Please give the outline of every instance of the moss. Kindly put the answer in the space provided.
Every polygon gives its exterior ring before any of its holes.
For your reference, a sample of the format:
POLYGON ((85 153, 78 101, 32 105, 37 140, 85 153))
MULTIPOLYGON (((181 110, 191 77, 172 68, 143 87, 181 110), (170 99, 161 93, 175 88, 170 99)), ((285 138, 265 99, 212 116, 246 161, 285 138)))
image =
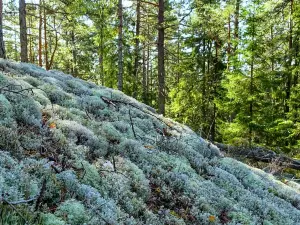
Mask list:
MULTIPOLYGON (((56 71, 46 71, 33 65, 17 63, 0 59, 0 63, 9 73, 0 73, 0 84, 4 85, 9 83, 21 85, 25 87, 39 87, 32 94, 24 92, 24 96, 3 92, 0 96, 0 189, 11 202, 36 196, 42 189, 43 181, 46 177, 46 189, 38 213, 42 214, 40 223, 53 224, 221 224, 221 213, 226 211, 226 215, 230 220, 229 224, 253 224, 264 223, 293 225, 300 223, 299 204, 299 185, 288 181, 289 187, 272 176, 229 158, 221 158, 218 149, 196 134, 187 127, 176 123, 159 115, 151 116, 144 112, 148 107, 118 91, 88 83, 56 71), (130 104, 116 103, 116 106, 103 102, 101 96, 125 102, 130 104), (134 137, 131 126, 131 118, 137 136, 134 137), (41 109, 43 113, 43 126, 41 126, 41 109), (169 135, 162 135, 164 127, 169 135), (43 149, 44 154, 39 154, 39 149, 43 149)), ((24 212, 34 213, 34 204, 23 204, 24 212)), ((18 215, 10 214, 13 222, 18 225, 18 215)))
POLYGON ((25 125, 34 126, 41 126, 41 122, 42 116, 41 110, 33 99, 29 97, 25 97, 21 95, 16 95, 12 97, 11 103, 13 107, 13 110, 15 114, 15 118, 17 122, 25 125))
POLYGON ((4 95, 0 94, 0 125, 9 126, 14 122, 14 117, 13 108, 9 101, 8 101, 4 95))
POLYGON ((55 215, 60 217, 64 219, 67 223, 68 224, 77 225, 81 225, 87 222, 88 217, 84 206, 82 203, 77 201, 73 199, 70 199, 60 205, 57 209, 55 213, 55 215))

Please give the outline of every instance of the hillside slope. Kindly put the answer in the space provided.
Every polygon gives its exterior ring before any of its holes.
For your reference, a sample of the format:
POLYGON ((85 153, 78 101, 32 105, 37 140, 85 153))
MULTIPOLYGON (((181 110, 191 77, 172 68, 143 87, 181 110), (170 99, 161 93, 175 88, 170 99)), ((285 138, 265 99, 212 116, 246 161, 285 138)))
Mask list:
POLYGON ((93 84, 56 71, 48 71, 32 65, 0 60, 0 67, 0 152, 0 224, 45 224, 49 225, 72 224, 194 224, 300 224, 300 186, 292 182, 284 184, 260 170, 252 168, 231 158, 222 157, 218 149, 204 140, 187 127, 156 114, 153 109, 118 91, 93 84))

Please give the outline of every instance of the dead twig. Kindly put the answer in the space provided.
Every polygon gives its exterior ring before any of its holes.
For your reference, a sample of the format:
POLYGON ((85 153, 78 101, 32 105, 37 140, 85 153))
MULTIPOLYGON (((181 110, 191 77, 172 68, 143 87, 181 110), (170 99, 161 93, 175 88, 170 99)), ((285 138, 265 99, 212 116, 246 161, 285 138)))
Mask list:
POLYGON ((35 211, 36 211, 38 210, 43 198, 44 194, 46 190, 46 178, 44 178, 42 184, 42 185, 39 196, 38 196, 35 207, 35 211))
POLYGON ((135 132, 133 123, 130 109, 129 110, 129 114, 131 126, 135 139, 137 139, 136 134, 135 132))

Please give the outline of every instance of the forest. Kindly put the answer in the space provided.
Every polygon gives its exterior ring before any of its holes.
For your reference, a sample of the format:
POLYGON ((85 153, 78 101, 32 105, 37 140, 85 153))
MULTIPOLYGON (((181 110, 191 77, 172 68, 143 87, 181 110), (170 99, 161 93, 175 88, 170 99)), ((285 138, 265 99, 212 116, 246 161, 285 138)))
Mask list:
POLYGON ((47 1, 43 0, 17 1, 10 0, 1 2, 1 57, 18 61, 27 62, 41 66, 48 70, 56 69, 80 78, 105 86, 118 89, 142 102, 155 108, 162 114, 188 125, 205 138, 215 142, 246 146, 266 146, 274 150, 295 155, 299 153, 300 139, 300 88, 299 84, 300 58, 299 52, 300 22, 300 5, 298 0, 253 0, 249 1, 235 0, 220 1, 214 0, 161 0, 157 1, 127 0, 55 0, 47 1))

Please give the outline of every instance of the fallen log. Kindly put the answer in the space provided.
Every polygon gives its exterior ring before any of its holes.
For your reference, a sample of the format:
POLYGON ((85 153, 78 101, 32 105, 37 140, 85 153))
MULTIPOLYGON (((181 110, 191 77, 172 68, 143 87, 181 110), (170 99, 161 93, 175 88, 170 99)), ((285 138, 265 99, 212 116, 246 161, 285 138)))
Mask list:
POLYGON ((300 160, 297 160, 275 152, 271 150, 261 147, 255 147, 233 146, 220 143, 214 143, 220 150, 226 153, 230 154, 234 156, 252 159, 263 162, 267 163, 271 163, 276 162, 276 164, 282 167, 300 170, 300 160))

